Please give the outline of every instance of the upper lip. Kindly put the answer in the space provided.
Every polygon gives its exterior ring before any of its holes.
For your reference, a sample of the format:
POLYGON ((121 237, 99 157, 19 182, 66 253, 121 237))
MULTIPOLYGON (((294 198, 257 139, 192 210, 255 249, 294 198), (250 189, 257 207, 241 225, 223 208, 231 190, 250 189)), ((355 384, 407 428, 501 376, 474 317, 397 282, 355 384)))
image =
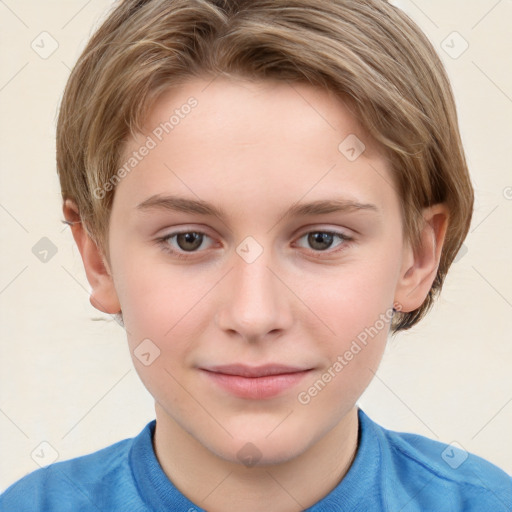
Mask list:
POLYGON ((233 364, 231 365, 223 365, 206 367, 201 369, 212 372, 246 377, 259 377, 295 373, 306 371, 312 368, 296 367, 278 364, 270 364, 259 366, 250 366, 239 364, 233 364))

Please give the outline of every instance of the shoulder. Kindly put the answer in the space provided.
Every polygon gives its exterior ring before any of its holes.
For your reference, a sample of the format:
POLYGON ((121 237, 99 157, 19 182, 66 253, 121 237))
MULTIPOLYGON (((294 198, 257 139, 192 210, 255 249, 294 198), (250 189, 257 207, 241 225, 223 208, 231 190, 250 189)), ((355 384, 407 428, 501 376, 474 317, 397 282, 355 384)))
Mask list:
POLYGON ((138 505, 138 495, 131 471, 129 456, 134 438, 123 440, 93 453, 68 460, 54 463, 46 467, 35 470, 11 485, 0 497, 0 512, 29 512, 53 510, 51 512, 76 511, 97 511, 109 510, 111 506, 121 505, 118 501, 122 495, 123 506, 132 511, 145 510, 138 505))
POLYGON ((445 511, 462 510, 466 512, 486 510, 510 510, 512 506, 512 477, 495 465, 476 455, 466 451, 456 443, 446 444, 420 435, 389 430, 372 422, 374 431, 379 439, 382 463, 381 484, 390 502, 403 508, 403 512, 415 510, 435 510, 439 512, 445 511), (407 504, 403 501, 407 496, 407 504))

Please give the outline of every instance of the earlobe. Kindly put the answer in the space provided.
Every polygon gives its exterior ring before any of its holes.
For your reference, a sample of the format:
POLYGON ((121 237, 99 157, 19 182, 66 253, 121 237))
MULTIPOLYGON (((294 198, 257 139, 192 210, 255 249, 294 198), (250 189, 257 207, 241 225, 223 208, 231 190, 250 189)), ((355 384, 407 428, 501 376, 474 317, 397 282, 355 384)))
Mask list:
POLYGON ((415 249, 408 244, 404 249, 403 263, 397 285, 395 296, 395 302, 401 304, 401 311, 406 312, 414 311, 422 305, 430 290, 437 273, 449 220, 449 211, 445 204, 437 204, 423 210, 424 223, 420 235, 420 244, 415 249))
POLYGON ((90 302, 93 307, 105 313, 112 314, 119 313, 121 310, 110 269, 108 268, 108 264, 100 249, 85 228, 81 220, 76 204, 72 200, 66 199, 63 205, 63 214, 72 231, 73 236, 81 255, 88 281, 91 286, 92 290, 90 297, 90 302))

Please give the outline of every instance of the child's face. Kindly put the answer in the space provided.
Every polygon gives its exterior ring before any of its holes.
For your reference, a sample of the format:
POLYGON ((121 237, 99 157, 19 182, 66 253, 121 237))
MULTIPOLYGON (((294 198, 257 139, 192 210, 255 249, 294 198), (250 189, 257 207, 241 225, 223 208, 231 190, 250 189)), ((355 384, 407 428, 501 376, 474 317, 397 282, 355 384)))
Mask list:
POLYGON ((411 252, 403 240, 400 204, 386 161, 378 155, 345 106, 324 90, 298 84, 237 82, 218 79, 211 82, 196 80, 160 98, 147 120, 147 133, 129 141, 120 168, 136 150, 142 159, 117 186, 110 222, 110 259, 115 289, 122 311, 134 364, 144 384, 156 400, 158 422, 183 428, 204 446, 228 460, 237 461, 237 451, 248 441, 256 445, 266 461, 286 460, 305 451, 347 416, 373 377, 384 350, 394 300, 403 304, 401 278, 411 261, 411 252), (260 383, 240 394, 223 387, 205 368, 236 364, 258 366, 275 363, 307 370, 280 389, 260 383), (172 196, 193 201, 203 201, 222 211, 222 217, 161 207, 137 207, 150 198, 172 196), (374 206, 321 213, 284 216, 287 209, 319 200, 356 202, 374 206), (349 140, 339 149, 340 142, 354 133, 367 147, 354 161, 349 140), (168 135, 157 128, 174 114, 174 126, 168 135), (200 233, 199 238, 181 236, 158 241, 179 231, 200 233), (192 95, 198 102, 193 108, 182 107, 192 95), (311 388, 324 375, 324 385, 311 388), (145 144, 152 149, 139 151, 145 144))

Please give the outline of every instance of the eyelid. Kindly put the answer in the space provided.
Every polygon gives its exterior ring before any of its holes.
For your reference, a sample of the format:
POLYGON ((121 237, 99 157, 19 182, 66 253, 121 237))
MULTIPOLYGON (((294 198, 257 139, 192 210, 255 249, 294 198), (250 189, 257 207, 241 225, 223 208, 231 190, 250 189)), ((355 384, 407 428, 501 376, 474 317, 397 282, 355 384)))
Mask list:
POLYGON ((335 234, 349 238, 354 231, 347 228, 341 227, 332 227, 324 225, 313 224, 311 225, 304 226, 297 231, 299 235, 294 235, 297 237, 301 237, 306 234, 318 232, 335 234))

